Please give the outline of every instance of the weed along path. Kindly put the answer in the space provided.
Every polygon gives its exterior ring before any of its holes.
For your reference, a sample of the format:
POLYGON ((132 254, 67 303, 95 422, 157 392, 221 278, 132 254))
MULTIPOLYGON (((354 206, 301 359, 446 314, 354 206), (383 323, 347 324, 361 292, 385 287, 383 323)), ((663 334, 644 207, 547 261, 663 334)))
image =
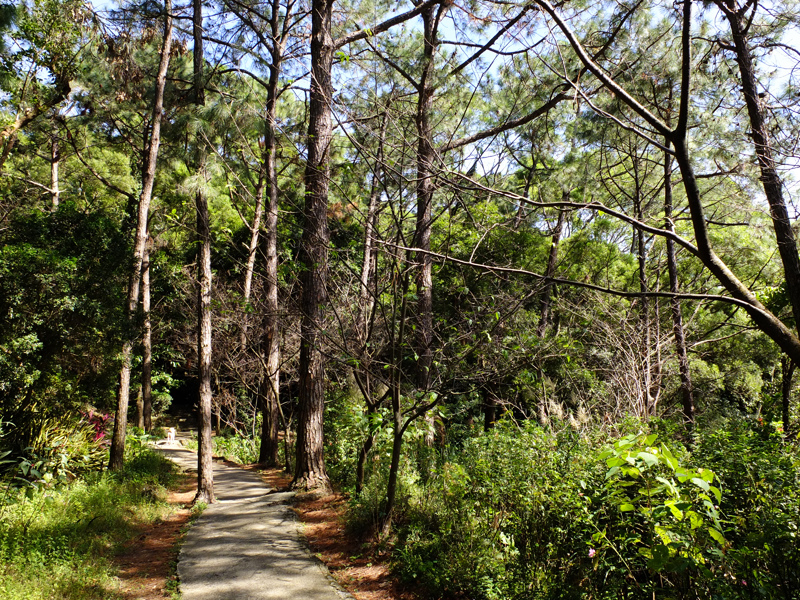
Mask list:
MULTIPOLYGON (((308 550, 300 534, 295 516, 288 503, 293 493, 270 490, 256 474, 214 461, 214 483, 217 502, 208 506, 187 533, 178 558, 178 573, 182 600, 352 600, 352 596, 337 588, 325 568, 308 550)), ((197 470, 197 454, 174 444, 158 444, 158 449, 186 471, 197 470)))

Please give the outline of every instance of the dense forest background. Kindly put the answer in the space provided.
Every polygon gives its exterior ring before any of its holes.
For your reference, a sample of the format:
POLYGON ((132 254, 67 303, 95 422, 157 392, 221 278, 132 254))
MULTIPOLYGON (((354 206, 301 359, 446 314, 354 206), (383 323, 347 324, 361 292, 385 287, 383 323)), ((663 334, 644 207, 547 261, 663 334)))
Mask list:
POLYGON ((182 414, 197 415, 201 500, 214 501, 209 459, 214 451, 293 471, 298 489, 342 489, 350 494, 349 526, 392 551, 397 570, 441 598, 800 598, 800 453, 795 368, 799 360, 800 275, 796 212, 800 86, 798 3, 751 0, 550 2, 420 0, 404 3, 291 0, 90 5, 78 0, 29 0, 0 6, 0 434, 8 486, 65 484, 102 468, 122 470, 128 445, 182 414))

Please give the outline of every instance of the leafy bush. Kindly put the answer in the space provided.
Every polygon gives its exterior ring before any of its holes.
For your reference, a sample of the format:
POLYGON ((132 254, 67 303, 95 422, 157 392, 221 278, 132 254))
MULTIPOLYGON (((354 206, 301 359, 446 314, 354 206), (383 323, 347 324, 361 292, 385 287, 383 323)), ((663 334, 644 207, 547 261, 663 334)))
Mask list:
POLYGON ((725 533, 730 545, 726 553, 728 570, 720 585, 727 598, 755 598, 800 599, 800 471, 800 452, 796 446, 790 444, 770 425, 753 418, 735 416, 717 420, 698 432, 695 459, 709 465, 718 475, 727 490, 719 506, 728 523, 725 533))
POLYGON ((258 462, 260 443, 260 439, 236 435, 223 436, 221 435, 213 438, 214 453, 240 464, 252 464, 258 462))
POLYGON ((118 598, 113 567, 110 558, 118 547, 129 540, 140 523, 162 518, 169 509, 164 501, 166 494, 165 486, 174 476, 175 468, 171 462, 150 450, 144 450, 130 461, 120 473, 106 473, 76 480, 65 486, 30 486, 24 489, 5 487, 0 514, 0 594, 10 600, 90 599, 105 600, 118 598))
POLYGON ((493 430, 467 441, 461 452, 442 463, 426 485, 418 485, 396 543, 396 567, 404 577, 421 583, 433 597, 467 597, 476 599, 667 598, 798 598, 798 452, 786 452, 779 437, 755 428, 701 434, 694 454, 674 442, 662 442, 645 431, 608 441, 599 433, 580 434, 569 428, 554 432, 529 422, 520 428, 502 421, 493 430))

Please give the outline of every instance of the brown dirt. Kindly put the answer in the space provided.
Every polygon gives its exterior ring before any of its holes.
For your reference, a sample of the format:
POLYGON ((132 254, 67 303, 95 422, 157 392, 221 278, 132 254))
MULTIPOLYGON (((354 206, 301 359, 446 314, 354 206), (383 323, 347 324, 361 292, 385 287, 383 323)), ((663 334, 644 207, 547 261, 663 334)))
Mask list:
POLYGON ((170 493, 166 500, 176 508, 166 519, 146 526, 127 545, 121 554, 114 558, 114 562, 119 569, 120 595, 127 600, 162 600, 172 597, 170 588, 174 585, 174 564, 177 558, 178 543, 183 534, 183 529, 190 519, 191 513, 189 508, 196 491, 196 477, 192 475, 185 475, 178 488, 170 493))

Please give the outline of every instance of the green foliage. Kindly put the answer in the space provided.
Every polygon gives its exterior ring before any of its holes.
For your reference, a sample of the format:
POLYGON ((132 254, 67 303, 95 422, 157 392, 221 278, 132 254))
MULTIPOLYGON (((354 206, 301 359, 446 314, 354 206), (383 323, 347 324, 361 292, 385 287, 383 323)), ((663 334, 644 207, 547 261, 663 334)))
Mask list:
POLYGON ((580 435, 570 428, 555 432, 527 422, 521 429, 504 420, 491 431, 466 441, 461 452, 444 461, 425 486, 417 482, 397 537, 396 567, 404 577, 421 583, 433 597, 462 596, 479 599, 544 598, 738 598, 742 597, 797 598, 798 461, 796 451, 787 454, 778 437, 745 427, 699 432, 697 450, 692 454, 677 443, 657 441, 657 434, 635 433, 608 443, 602 435, 580 435))
MULTIPOLYGON (((715 475, 711 470, 702 468, 692 469, 683 466, 665 443, 656 444, 657 434, 624 436, 597 457, 605 461, 608 468, 603 493, 605 502, 622 514, 619 522, 614 523, 615 532, 604 528, 592 536, 594 542, 622 558, 635 552, 647 559, 646 568, 653 573, 691 573, 696 586, 701 578, 712 576, 708 566, 722 559, 722 548, 726 545, 717 505, 722 499, 722 491, 714 485, 715 475)), ((625 558, 632 572, 642 569, 625 558)))
POLYGON ((126 246, 117 225, 103 214, 81 212, 73 205, 64 203, 55 214, 17 213, 12 220, 10 230, 4 233, 0 259, 0 420, 14 424, 5 441, 18 451, 33 444, 47 424, 87 404, 103 407, 111 403, 118 348, 118 318, 122 303, 122 274, 118 268, 126 246))
POLYGON ((800 451, 797 446, 788 444, 773 426, 756 419, 744 419, 740 415, 716 419, 698 434, 695 459, 714 468, 726 491, 719 508, 729 524, 725 534, 731 544, 727 552, 731 597, 800 598, 800 451))
MULTIPOLYGON (((212 437, 213 454, 243 465, 255 464, 258 460, 259 454, 260 438, 255 438, 229 431, 227 432, 221 432, 220 435, 212 437)), ((195 450, 198 448, 198 443, 195 435, 192 439, 187 441, 186 447, 195 450)))
POLYGON ((260 438, 256 438, 232 434, 227 435, 220 435, 213 438, 214 453, 227 459, 242 464, 252 464, 258 462, 259 454, 260 438))
POLYGON ((171 483, 176 468, 164 457, 148 450, 127 463, 123 472, 76 480, 67 486, 53 487, 39 487, 29 494, 23 489, 6 487, 0 517, 0 593, 10 600, 88 599, 105 600, 120 598, 110 557, 136 530, 137 525, 163 517, 169 510, 165 502, 165 486, 171 483))

